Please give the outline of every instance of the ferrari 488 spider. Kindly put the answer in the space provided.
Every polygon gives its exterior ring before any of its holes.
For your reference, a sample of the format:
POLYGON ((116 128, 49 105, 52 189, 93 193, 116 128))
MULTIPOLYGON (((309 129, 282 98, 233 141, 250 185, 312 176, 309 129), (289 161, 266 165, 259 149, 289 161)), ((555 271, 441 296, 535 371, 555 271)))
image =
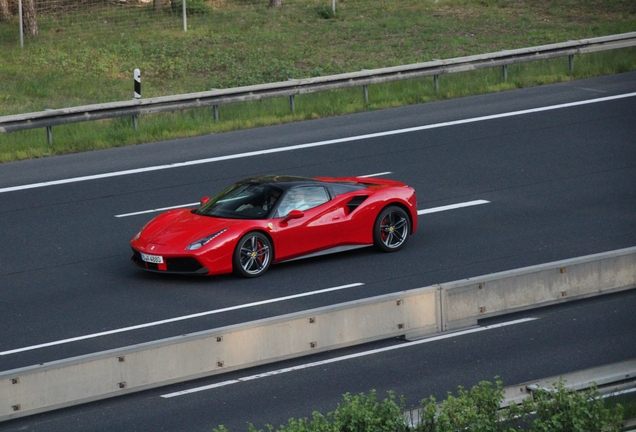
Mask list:
POLYGON ((213 275, 233 272, 242 277, 256 277, 264 273, 271 264, 293 259, 373 245, 380 251, 393 252, 402 248, 410 234, 415 233, 417 226, 416 196, 413 189, 399 182, 376 178, 308 178, 285 176, 271 176, 246 179, 236 183, 212 198, 203 198, 199 209, 182 209, 169 211, 156 217, 140 230, 131 241, 133 252, 132 261, 144 270, 167 273, 213 275))

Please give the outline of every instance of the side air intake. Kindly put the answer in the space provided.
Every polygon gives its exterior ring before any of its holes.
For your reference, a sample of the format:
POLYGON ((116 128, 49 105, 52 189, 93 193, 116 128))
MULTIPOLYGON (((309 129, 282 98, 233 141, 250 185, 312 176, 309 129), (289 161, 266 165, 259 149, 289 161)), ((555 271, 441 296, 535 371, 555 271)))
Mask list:
POLYGON ((349 210, 349 213, 353 212, 358 206, 368 198, 368 196, 357 196, 355 197, 354 197, 346 204, 349 210))

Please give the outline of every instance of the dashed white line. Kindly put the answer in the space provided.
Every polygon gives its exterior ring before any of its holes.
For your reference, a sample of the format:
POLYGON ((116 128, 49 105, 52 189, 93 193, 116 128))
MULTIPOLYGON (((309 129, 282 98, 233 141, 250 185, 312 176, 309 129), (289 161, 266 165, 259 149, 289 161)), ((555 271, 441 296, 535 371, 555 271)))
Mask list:
MULTIPOLYGON (((484 200, 476 200, 467 202, 460 203, 438 207, 421 210, 418 210, 418 215, 426 214, 444 211, 460 208, 490 203, 490 201, 484 200)), ((179 208, 189 207, 193 206, 197 206, 200 204, 198 203, 192 203, 161 208, 141 211, 123 214, 115 215, 115 217, 119 218, 138 215, 151 213, 164 211, 179 208)), ((383 175, 387 173, 382 173, 377 175, 383 175)))
POLYGON ((199 201, 194 203, 191 203, 160 208, 148 210, 134 212, 130 213, 115 215, 116 218, 119 218, 132 216, 151 213, 160 212, 180 208, 195 206, 199 206, 200 205, 199 201))
POLYGON ((466 207, 480 205, 490 203, 490 201, 484 200, 476 200, 462 203, 460 203, 432 208, 422 210, 418 210, 418 215, 428 214, 432 213, 446 211, 466 207))
POLYGON ((474 328, 457 332, 435 336, 398 345, 371 350, 344 356, 329 359, 322 361, 305 364, 240 378, 221 382, 213 384, 161 395, 162 398, 170 398, 203 391, 243 382, 310 368, 375 354, 410 347, 416 345, 483 331, 490 330, 531 321, 538 319, 536 318, 526 318, 487 326, 474 328))
POLYGON ((365 175, 361 175, 357 177, 366 178, 375 177, 387 175, 392 174, 392 172, 382 172, 380 173, 371 174, 365 175))
POLYGON ((364 285, 364 283, 353 283, 345 285, 314 291, 260 301, 214 310, 197 313, 143 324, 86 335, 46 343, 20 348, 0 352, 0 356, 8 355, 52 346, 83 340, 150 327, 180 321, 246 308, 283 301, 325 293, 364 285))
POLYGON ((336 139, 262 150, 209 158, 140 168, 57 180, 10 187, 0 188, 0 193, 4 193, 29 189, 114 177, 175 168, 249 157, 323 146, 361 140, 445 127, 460 125, 496 119, 523 115, 584 105, 597 103, 632 97, 636 96, 636 92, 625 94, 542 107, 484 116, 395 130, 336 139))

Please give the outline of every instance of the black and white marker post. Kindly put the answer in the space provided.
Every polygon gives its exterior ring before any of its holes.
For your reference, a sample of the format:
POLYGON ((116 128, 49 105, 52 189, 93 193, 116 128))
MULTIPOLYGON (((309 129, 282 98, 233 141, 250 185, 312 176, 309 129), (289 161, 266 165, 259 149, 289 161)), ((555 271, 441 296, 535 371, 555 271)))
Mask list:
MULTIPOLYGON (((138 69, 134 69, 134 99, 140 99, 141 97, 141 77, 140 70, 138 69)), ((134 130, 137 130, 137 115, 133 115, 132 117, 134 130)))

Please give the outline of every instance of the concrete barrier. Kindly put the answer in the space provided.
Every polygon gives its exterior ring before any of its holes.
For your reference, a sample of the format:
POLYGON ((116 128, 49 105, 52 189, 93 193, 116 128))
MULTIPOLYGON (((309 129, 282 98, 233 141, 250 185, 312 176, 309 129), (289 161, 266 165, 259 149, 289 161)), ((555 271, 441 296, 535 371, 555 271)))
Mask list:
POLYGON ((437 286, 388 295, 261 320, 103 352, 0 373, 0 421, 174 383, 361 343, 399 336, 412 329, 431 334, 441 331, 441 318, 439 314, 439 291, 437 286))
POLYGON ((636 247, 552 263, 325 307, 206 331, 4 372, 0 372, 0 421, 239 369, 392 337, 417 338, 476 324, 480 318, 636 287, 636 247))
POLYGON ((631 248, 571 259, 442 284, 441 306, 443 319, 442 331, 447 331, 476 325, 478 320, 485 318, 597 295, 607 292, 611 292, 636 287, 636 248, 631 248))

